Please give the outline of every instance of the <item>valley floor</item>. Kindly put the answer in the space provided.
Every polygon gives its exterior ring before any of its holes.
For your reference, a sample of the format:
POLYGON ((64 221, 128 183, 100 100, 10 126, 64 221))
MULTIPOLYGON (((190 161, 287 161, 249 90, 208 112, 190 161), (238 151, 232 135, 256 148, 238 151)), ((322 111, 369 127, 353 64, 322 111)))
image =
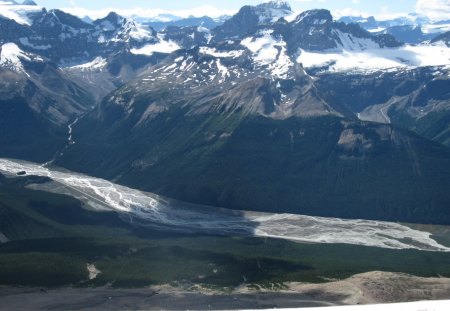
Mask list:
POLYGON ((256 285, 243 285, 230 291, 216 290, 201 287, 194 284, 183 284, 158 286, 136 289, 116 289, 108 287, 90 288, 70 288, 48 289, 41 288, 7 287, 0 288, 0 305, 7 310, 104 310, 145 309, 149 310, 164 309, 174 310, 185 309, 256 309, 289 308, 388 303, 429 300, 442 300, 450 298, 450 278, 423 278, 411 276, 406 274, 382 272, 370 272, 356 275, 344 280, 338 280, 320 284, 300 283, 286 283, 286 288, 275 290, 260 288, 256 285))

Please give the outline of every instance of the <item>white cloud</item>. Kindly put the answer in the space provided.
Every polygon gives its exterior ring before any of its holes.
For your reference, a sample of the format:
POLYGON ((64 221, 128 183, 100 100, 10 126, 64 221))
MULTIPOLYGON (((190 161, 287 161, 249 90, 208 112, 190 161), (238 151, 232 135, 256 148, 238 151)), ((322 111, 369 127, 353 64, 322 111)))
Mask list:
POLYGON ((376 14, 374 15, 377 20, 380 21, 384 21, 391 20, 399 18, 407 18, 409 17, 409 13, 399 13, 381 12, 383 13, 376 14))
POLYGON ((333 18, 337 20, 338 19, 344 16, 350 16, 368 18, 366 17, 374 16, 376 20, 381 21, 391 20, 394 19, 402 17, 407 17, 409 13, 390 13, 389 11, 381 10, 381 13, 375 14, 368 12, 363 11, 352 8, 345 8, 338 10, 332 11, 333 18))
POLYGON ((418 0, 416 4, 416 12, 420 14, 424 15, 434 20, 450 20, 450 0, 418 0))
POLYGON ((343 8, 345 9, 341 9, 333 11, 332 14, 335 19, 339 19, 340 17, 347 16, 354 16, 363 17, 365 18, 371 16, 372 14, 355 9, 351 8, 343 8))
POLYGON ((73 15, 81 17, 88 16, 93 19, 103 18, 111 12, 115 12, 120 15, 127 17, 136 16, 148 18, 156 17, 162 14, 169 14, 181 17, 187 17, 191 16, 200 17, 204 16, 217 17, 225 15, 232 15, 236 13, 236 10, 223 10, 209 5, 186 10, 171 10, 140 8, 139 7, 127 9, 120 9, 111 7, 98 10, 93 10, 87 9, 73 5, 73 7, 61 8, 61 10, 73 15))

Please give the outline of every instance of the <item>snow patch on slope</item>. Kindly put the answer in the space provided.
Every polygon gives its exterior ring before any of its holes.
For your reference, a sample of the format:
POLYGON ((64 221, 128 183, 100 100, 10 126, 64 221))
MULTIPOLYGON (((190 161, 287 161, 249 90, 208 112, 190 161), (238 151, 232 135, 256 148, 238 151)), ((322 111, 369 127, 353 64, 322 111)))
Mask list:
POLYGON ((38 50, 47 50, 51 48, 53 46, 49 45, 35 45, 29 42, 29 39, 26 37, 24 37, 19 39, 20 43, 33 49, 38 50))
POLYGON ((78 69, 82 71, 100 71, 106 67, 107 65, 107 60, 101 57, 98 57, 93 60, 93 61, 79 65, 73 66, 69 68, 74 69, 78 69))
POLYGON ((254 60, 262 65, 267 65, 275 61, 278 54, 277 46, 283 46, 286 44, 282 41, 279 41, 272 37, 271 33, 274 32, 271 30, 265 30, 260 33, 261 37, 250 37, 246 38, 241 41, 241 45, 247 47, 254 55, 254 60))
POLYGON ((273 75, 281 78, 286 79, 289 71, 292 68, 293 64, 289 56, 288 56, 286 48, 283 46, 281 49, 280 53, 279 53, 277 61, 276 61, 269 65, 269 67, 273 75))
POLYGON ((198 32, 203 33, 206 40, 208 45, 211 41, 213 36, 212 35, 211 31, 207 28, 200 26, 198 26, 197 29, 198 32))
POLYGON ((268 66, 274 76, 285 78, 289 70, 293 65, 291 60, 286 51, 286 42, 281 39, 283 38, 276 38, 272 36, 273 30, 264 30, 259 33, 259 37, 249 37, 242 40, 240 44, 244 46, 252 52, 254 61, 260 66, 268 66))
POLYGON ((216 60, 216 64, 218 71, 222 78, 221 77, 220 83, 222 83, 227 79, 225 78, 230 76, 228 69, 228 68, 221 64, 220 60, 216 60))
POLYGON ((200 47, 199 49, 199 53, 207 55, 209 55, 220 58, 236 58, 241 56, 244 52, 243 50, 222 51, 218 51, 214 48, 206 47, 200 47))
POLYGON ((1 46, 0 59, 0 66, 19 73, 26 73, 21 61, 22 58, 29 61, 31 60, 16 44, 12 43, 7 43, 1 46))

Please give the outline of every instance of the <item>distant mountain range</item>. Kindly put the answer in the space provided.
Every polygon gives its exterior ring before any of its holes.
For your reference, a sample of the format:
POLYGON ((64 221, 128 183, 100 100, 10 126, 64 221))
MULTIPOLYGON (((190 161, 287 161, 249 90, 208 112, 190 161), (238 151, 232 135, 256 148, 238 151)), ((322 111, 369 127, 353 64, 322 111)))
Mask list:
POLYGON ((398 40, 407 43, 414 44, 418 44, 422 42, 431 40, 440 34, 450 31, 450 21, 433 21, 426 17, 415 14, 410 14, 404 17, 398 18, 392 20, 378 21, 372 16, 367 18, 359 17, 353 17, 349 16, 340 18, 339 21, 346 23, 355 23, 372 33, 380 33, 391 34, 398 40))
POLYGON ((0 156, 51 163, 185 201, 237 209, 298 213, 312 215, 418 222, 450 223, 450 90, 450 60, 449 33, 444 33, 446 23, 433 23, 416 17, 388 22, 378 22, 374 19, 342 18, 336 21, 327 9, 310 10, 296 16, 285 1, 274 1, 256 6, 245 6, 224 22, 207 18, 180 20, 153 28, 151 22, 122 17, 113 12, 101 19, 87 21, 58 10, 48 10, 34 5, 1 4, 0 16, 0 156))

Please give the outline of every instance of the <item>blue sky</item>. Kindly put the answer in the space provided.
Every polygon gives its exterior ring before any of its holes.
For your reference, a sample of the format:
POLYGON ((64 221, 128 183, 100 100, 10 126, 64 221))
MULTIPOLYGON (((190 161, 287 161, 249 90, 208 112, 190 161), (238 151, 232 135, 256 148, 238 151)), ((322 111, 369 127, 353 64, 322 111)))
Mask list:
MULTIPOLYGON (((200 0, 190 0, 188 1, 176 0, 91 0, 37 0, 38 4, 51 8, 70 7, 73 3, 80 7, 91 9, 100 9, 106 7, 128 8, 133 7, 154 8, 171 10, 180 9, 187 9, 207 5, 211 5, 218 8, 227 9, 237 9, 246 4, 254 5, 265 1, 255 0, 230 0, 222 1, 200 0)), ((417 1, 413 0, 357 0, 291 0, 290 3, 293 8, 298 9, 306 9, 324 7, 332 10, 338 9, 351 8, 362 11, 377 13, 383 8, 388 8, 389 11, 394 13, 407 12, 413 12, 417 1)))
MULTIPOLYGON (((72 14, 76 13, 80 14, 98 12, 108 9, 125 10, 134 10, 139 7, 147 11, 147 15, 149 10, 162 11, 175 11, 179 12, 183 11, 192 13, 197 8, 204 7, 198 12, 212 12, 208 15, 214 16, 224 12, 220 15, 233 13, 245 4, 254 5, 267 1, 257 0, 226 0, 220 1, 214 0, 36 0, 37 3, 48 8, 61 8, 72 9, 72 14), (77 11, 73 8, 83 9, 77 11)), ((387 17, 404 13, 418 12, 428 16, 433 15, 436 17, 450 17, 450 0, 336 0, 290 0, 289 2, 295 11, 301 11, 314 8, 326 8, 339 15, 373 15, 381 17, 387 17)))

